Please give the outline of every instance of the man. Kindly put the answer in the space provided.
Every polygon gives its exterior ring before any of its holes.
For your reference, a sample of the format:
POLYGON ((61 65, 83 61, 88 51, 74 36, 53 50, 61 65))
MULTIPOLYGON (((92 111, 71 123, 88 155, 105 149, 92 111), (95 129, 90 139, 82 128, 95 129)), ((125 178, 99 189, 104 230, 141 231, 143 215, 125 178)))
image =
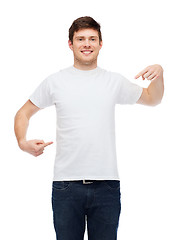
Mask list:
POLYGON ((15 117, 15 132, 19 146, 23 150, 35 156, 41 155, 46 147, 53 143, 40 140, 26 140, 26 133, 30 117, 41 109, 55 104, 57 115, 57 146, 54 170, 54 175, 52 187, 52 197, 53 217, 57 240, 83 240, 85 229, 85 218, 87 215, 87 221, 88 239, 91 240, 95 239, 102 240, 106 239, 111 240, 117 239, 117 232, 121 208, 120 197, 120 180, 117 167, 117 161, 115 147, 114 110, 115 104, 132 104, 136 103, 153 106, 159 104, 163 96, 164 89, 163 76, 163 70, 161 66, 157 64, 149 66, 136 75, 136 79, 142 76, 143 80, 146 78, 152 82, 146 89, 132 83, 120 74, 118 73, 107 71, 97 66, 97 58, 103 42, 99 24, 92 17, 82 17, 75 20, 72 24, 69 30, 69 39, 68 44, 74 55, 74 65, 64 69, 47 77, 37 88, 27 101, 17 113, 15 117))

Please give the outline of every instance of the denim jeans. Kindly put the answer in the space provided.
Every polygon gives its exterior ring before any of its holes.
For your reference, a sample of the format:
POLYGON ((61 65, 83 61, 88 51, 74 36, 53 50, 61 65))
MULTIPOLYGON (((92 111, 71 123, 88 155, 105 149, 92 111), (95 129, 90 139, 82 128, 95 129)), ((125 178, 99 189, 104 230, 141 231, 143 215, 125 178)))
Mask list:
POLYGON ((57 240, 83 240, 84 236, 86 223, 87 223, 87 228, 88 240, 117 240, 117 232, 119 224, 119 220, 121 209, 121 205, 120 180, 85 180, 87 184, 83 184, 83 180, 77 181, 53 181, 52 186, 52 198, 53 222, 57 240), (88 183, 87 181, 91 182, 93 183, 88 183))

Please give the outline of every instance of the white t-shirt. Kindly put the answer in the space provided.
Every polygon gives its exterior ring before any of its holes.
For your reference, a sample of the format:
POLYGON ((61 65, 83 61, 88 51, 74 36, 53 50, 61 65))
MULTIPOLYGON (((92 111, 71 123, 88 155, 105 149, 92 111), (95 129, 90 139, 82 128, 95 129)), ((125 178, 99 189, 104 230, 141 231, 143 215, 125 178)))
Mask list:
POLYGON ((72 66, 50 75, 41 83, 30 97, 31 102, 41 109, 55 104, 56 110, 57 123, 56 130, 56 154, 54 168, 54 181, 81 180, 119 180, 119 176, 117 162, 115 140, 115 104, 134 104, 140 98, 143 88, 131 82, 121 75, 121 74, 105 70, 99 67, 91 70, 80 70, 72 66))

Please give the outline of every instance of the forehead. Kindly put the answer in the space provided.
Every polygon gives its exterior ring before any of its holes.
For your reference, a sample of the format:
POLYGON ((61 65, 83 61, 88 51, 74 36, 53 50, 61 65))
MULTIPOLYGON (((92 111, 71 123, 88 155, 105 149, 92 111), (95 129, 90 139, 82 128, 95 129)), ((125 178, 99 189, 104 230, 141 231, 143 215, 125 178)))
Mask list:
POLYGON ((87 37, 94 36, 98 37, 98 31, 93 29, 82 29, 76 32, 74 32, 74 37, 82 36, 87 37))

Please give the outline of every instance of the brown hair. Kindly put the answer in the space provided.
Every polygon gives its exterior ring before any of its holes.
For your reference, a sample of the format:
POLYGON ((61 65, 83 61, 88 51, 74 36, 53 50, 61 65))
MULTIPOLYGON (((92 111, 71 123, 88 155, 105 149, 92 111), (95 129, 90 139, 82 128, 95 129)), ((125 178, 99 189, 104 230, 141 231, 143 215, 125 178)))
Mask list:
POLYGON ((74 32, 76 32, 82 29, 90 28, 98 31, 99 41, 100 42, 102 41, 102 37, 100 29, 101 27, 99 23, 95 21, 92 17, 86 16, 85 17, 81 17, 76 19, 77 20, 74 20, 70 28, 69 29, 69 39, 72 43, 73 45, 73 40, 74 32))

